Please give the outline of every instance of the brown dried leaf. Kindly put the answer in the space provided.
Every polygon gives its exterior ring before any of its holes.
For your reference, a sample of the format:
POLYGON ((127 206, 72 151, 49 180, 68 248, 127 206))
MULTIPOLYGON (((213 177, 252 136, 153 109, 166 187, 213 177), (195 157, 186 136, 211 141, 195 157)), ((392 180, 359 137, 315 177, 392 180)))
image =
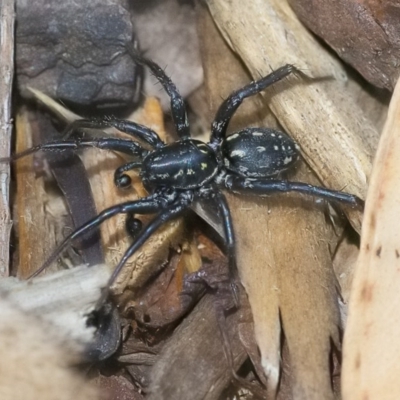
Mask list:
POLYGON ((400 82, 396 86, 390 106, 388 116, 381 138, 375 160, 366 204, 360 251, 352 287, 347 328, 345 333, 342 387, 344 400, 368 399, 398 399, 400 395, 399 369, 400 347, 400 320, 398 311, 400 304, 399 287, 400 257, 398 218, 399 213, 400 183, 400 130, 399 126, 400 116, 400 82))
POLYGON ((159 275, 148 284, 135 296, 135 300, 127 304, 126 308, 128 312, 133 312, 135 316, 135 320, 138 324, 142 324, 146 329, 151 330, 166 328, 172 324, 176 324, 188 310, 192 308, 204 292, 204 286, 200 284, 195 285, 192 291, 184 295, 180 295, 184 285, 180 280, 185 278, 180 276, 180 266, 182 259, 180 255, 174 255, 171 259, 167 266, 159 275))
POLYGON ((175 331, 173 335, 165 345, 152 371, 152 379, 149 389, 149 400, 184 400, 188 399, 195 400, 199 399, 215 400, 219 399, 222 391, 232 379, 232 374, 224 354, 220 329, 224 329, 229 339, 229 344, 233 354, 234 370, 238 369, 247 357, 245 350, 241 344, 236 330, 244 311, 231 314, 226 319, 222 328, 216 317, 216 297, 212 295, 206 295, 190 314, 175 331))

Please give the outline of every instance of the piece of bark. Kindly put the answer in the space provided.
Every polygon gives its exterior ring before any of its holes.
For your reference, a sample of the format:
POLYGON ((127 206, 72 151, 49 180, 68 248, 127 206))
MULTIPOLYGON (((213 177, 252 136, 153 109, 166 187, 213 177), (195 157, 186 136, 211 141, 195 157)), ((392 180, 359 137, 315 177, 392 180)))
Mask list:
POLYGON ((400 105, 400 83, 398 82, 395 88, 386 123, 380 141, 374 164, 367 198, 360 250, 353 282, 350 300, 348 321, 345 333, 343 355, 343 374, 342 383, 343 399, 349 400, 358 399, 397 399, 400 395, 399 373, 400 341, 400 322, 398 310, 400 304, 399 287, 400 255, 398 222, 400 187, 400 165, 398 155, 400 151, 399 135, 400 105))
MULTIPOLYGON (((8 157, 10 154, 12 125, 11 116, 11 95, 14 72, 14 35, 15 5, 13 0, 5 0, 0 3, 0 25, 1 29, 0 62, 0 70, 1 74, 0 87, 0 157, 8 157)), ((2 163, 0 166, 0 194, 0 278, 5 277, 9 275, 9 262, 10 234, 12 223, 10 214, 9 193, 10 169, 8 164, 2 163)))
MULTIPOLYGON (((232 378, 232 374, 224 353, 219 323, 215 307, 216 297, 212 295, 206 295, 190 314, 174 332, 173 336, 165 345, 152 371, 152 379, 149 389, 148 400, 179 399, 196 399, 217 400, 232 378)), ((228 315, 222 328, 230 341, 229 345, 233 355, 233 366, 235 370, 243 363, 247 356, 244 348, 241 344, 237 332, 237 326, 244 311, 228 315)))
MULTIPOLYGON (((29 276, 44 263, 51 251, 60 241, 63 235, 61 222, 67 213, 65 205, 59 198, 50 197, 45 189, 46 177, 42 172, 37 172, 35 158, 27 157, 15 162, 16 192, 16 214, 18 215, 16 225, 16 235, 18 239, 18 263, 17 276, 24 279, 29 276)), ((16 118, 16 149, 17 153, 33 146, 32 136, 37 128, 36 117, 25 108, 20 108, 16 118)), ((54 265, 48 270, 53 271, 57 269, 54 265)))
POLYGON ((400 73, 399 65, 400 53, 400 36, 398 28, 400 21, 400 12, 397 0, 391 0, 382 2, 376 1, 343 0, 335 1, 313 0, 289 0, 292 7, 304 24, 333 48, 342 59, 354 67, 366 80, 380 88, 385 88, 392 91, 400 73))
MULTIPOLYGON (((209 0, 207 3, 215 20, 225 39, 244 61, 254 79, 267 74, 287 63, 293 64, 311 78, 322 78, 313 80, 296 77, 292 77, 263 92, 271 109, 287 132, 299 143, 304 158, 326 187, 350 192, 364 199, 374 151, 378 137, 376 129, 356 103, 352 94, 346 88, 347 75, 340 63, 321 46, 301 24, 285 1, 255 1, 249 4, 238 1, 224 2, 209 0)), ((362 213, 347 209, 345 211, 356 230, 360 230, 362 213)))

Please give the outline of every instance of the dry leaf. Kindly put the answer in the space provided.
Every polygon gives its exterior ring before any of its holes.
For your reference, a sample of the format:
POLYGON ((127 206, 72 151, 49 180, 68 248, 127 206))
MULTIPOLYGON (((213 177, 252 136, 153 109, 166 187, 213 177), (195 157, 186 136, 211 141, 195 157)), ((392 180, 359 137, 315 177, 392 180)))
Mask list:
POLYGON ((387 120, 381 137, 374 165, 366 204, 360 251, 350 297, 349 314, 344 341, 342 390, 344 400, 375 400, 398 399, 400 395, 399 367, 400 351, 400 319, 398 310, 400 305, 399 287, 400 257, 400 242, 398 222, 400 190, 400 130, 399 126, 400 116, 400 82, 396 86, 390 106, 387 120))

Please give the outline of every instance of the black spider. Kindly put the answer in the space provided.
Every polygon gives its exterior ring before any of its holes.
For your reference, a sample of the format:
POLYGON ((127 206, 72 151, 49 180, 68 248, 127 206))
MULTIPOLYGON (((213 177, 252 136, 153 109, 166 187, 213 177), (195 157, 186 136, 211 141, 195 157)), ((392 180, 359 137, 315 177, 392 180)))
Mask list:
POLYGON ((93 147, 125 153, 133 157, 134 161, 124 164, 115 171, 114 181, 117 187, 130 186, 130 179, 124 172, 139 168, 141 179, 151 194, 145 198, 116 205, 105 210, 70 234, 47 261, 34 275, 38 274, 57 258, 59 254, 77 238, 95 228, 108 219, 118 214, 127 214, 130 221, 135 214, 156 214, 149 224, 138 233, 116 267, 109 281, 111 285, 127 261, 161 225, 183 213, 193 202, 201 199, 214 203, 222 217, 228 257, 231 271, 236 271, 235 247, 234 233, 229 208, 221 188, 237 193, 260 195, 294 191, 355 207, 362 208, 364 201, 353 195, 303 183, 276 179, 279 173, 290 168, 299 159, 299 146, 283 132, 267 128, 247 128, 225 138, 226 131, 230 120, 244 99, 258 93, 297 70, 293 65, 286 65, 232 93, 221 105, 212 124, 211 138, 208 144, 191 138, 184 101, 172 81, 157 64, 139 55, 132 49, 127 49, 137 63, 148 67, 164 88, 170 98, 172 114, 179 140, 171 144, 165 144, 154 131, 147 127, 125 120, 110 118, 102 120, 77 120, 68 127, 65 138, 74 132, 85 128, 100 129, 114 127, 145 143, 150 150, 133 140, 114 138, 64 140, 39 145, 12 157, 16 159, 41 150, 45 151, 93 147))

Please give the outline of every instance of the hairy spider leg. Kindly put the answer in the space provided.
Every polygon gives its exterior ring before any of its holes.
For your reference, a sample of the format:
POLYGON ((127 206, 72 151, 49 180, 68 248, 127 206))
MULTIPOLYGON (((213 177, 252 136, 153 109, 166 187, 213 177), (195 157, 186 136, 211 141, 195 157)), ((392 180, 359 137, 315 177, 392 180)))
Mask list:
POLYGON ((277 82, 283 79, 294 72, 300 72, 297 68, 290 64, 284 66, 279 68, 268 75, 256 81, 250 83, 240 89, 233 92, 221 104, 217 112, 211 128, 211 138, 210 143, 214 145, 219 145, 225 138, 227 127, 232 117, 245 98, 252 96, 258 93, 277 82))
POLYGON ((136 49, 132 46, 127 45, 126 48, 133 60, 139 64, 147 66, 158 81, 159 81, 170 98, 170 105, 174 122, 178 136, 182 139, 190 138, 190 131, 186 108, 182 97, 175 85, 160 66, 153 62, 138 54, 136 49))
POLYGON ((75 132, 84 129, 95 129, 99 130, 113 127, 131 136, 135 139, 141 140, 153 147, 159 148, 164 146, 164 143, 155 131, 147 127, 131 121, 107 117, 102 119, 83 119, 77 120, 68 125, 62 134, 63 139, 67 139, 75 132))
POLYGON ((237 192, 244 194, 251 194, 264 195, 273 194, 277 192, 298 192, 312 196, 321 198, 326 200, 348 205, 353 208, 362 210, 364 207, 364 201, 354 195, 339 191, 332 190, 300 182, 294 182, 274 179, 262 180, 251 179, 233 175, 228 175, 225 180, 225 185, 230 191, 237 192))
POLYGON ((5 162, 14 161, 24 157, 35 153, 39 151, 49 151, 76 150, 82 148, 96 148, 121 152, 130 155, 136 155, 142 158, 148 154, 148 151, 135 142, 126 139, 108 138, 101 138, 97 139, 80 139, 65 141, 56 141, 38 145, 7 158, 0 158, 0 163, 5 162))
POLYGON ((51 265, 64 250, 76 239, 98 227, 107 220, 119 214, 153 214, 160 210, 162 207, 161 203, 156 199, 154 195, 134 201, 127 202, 114 206, 108 208, 104 210, 97 216, 93 218, 78 228, 67 237, 63 241, 51 255, 43 265, 29 277, 29 279, 35 277, 51 265))

